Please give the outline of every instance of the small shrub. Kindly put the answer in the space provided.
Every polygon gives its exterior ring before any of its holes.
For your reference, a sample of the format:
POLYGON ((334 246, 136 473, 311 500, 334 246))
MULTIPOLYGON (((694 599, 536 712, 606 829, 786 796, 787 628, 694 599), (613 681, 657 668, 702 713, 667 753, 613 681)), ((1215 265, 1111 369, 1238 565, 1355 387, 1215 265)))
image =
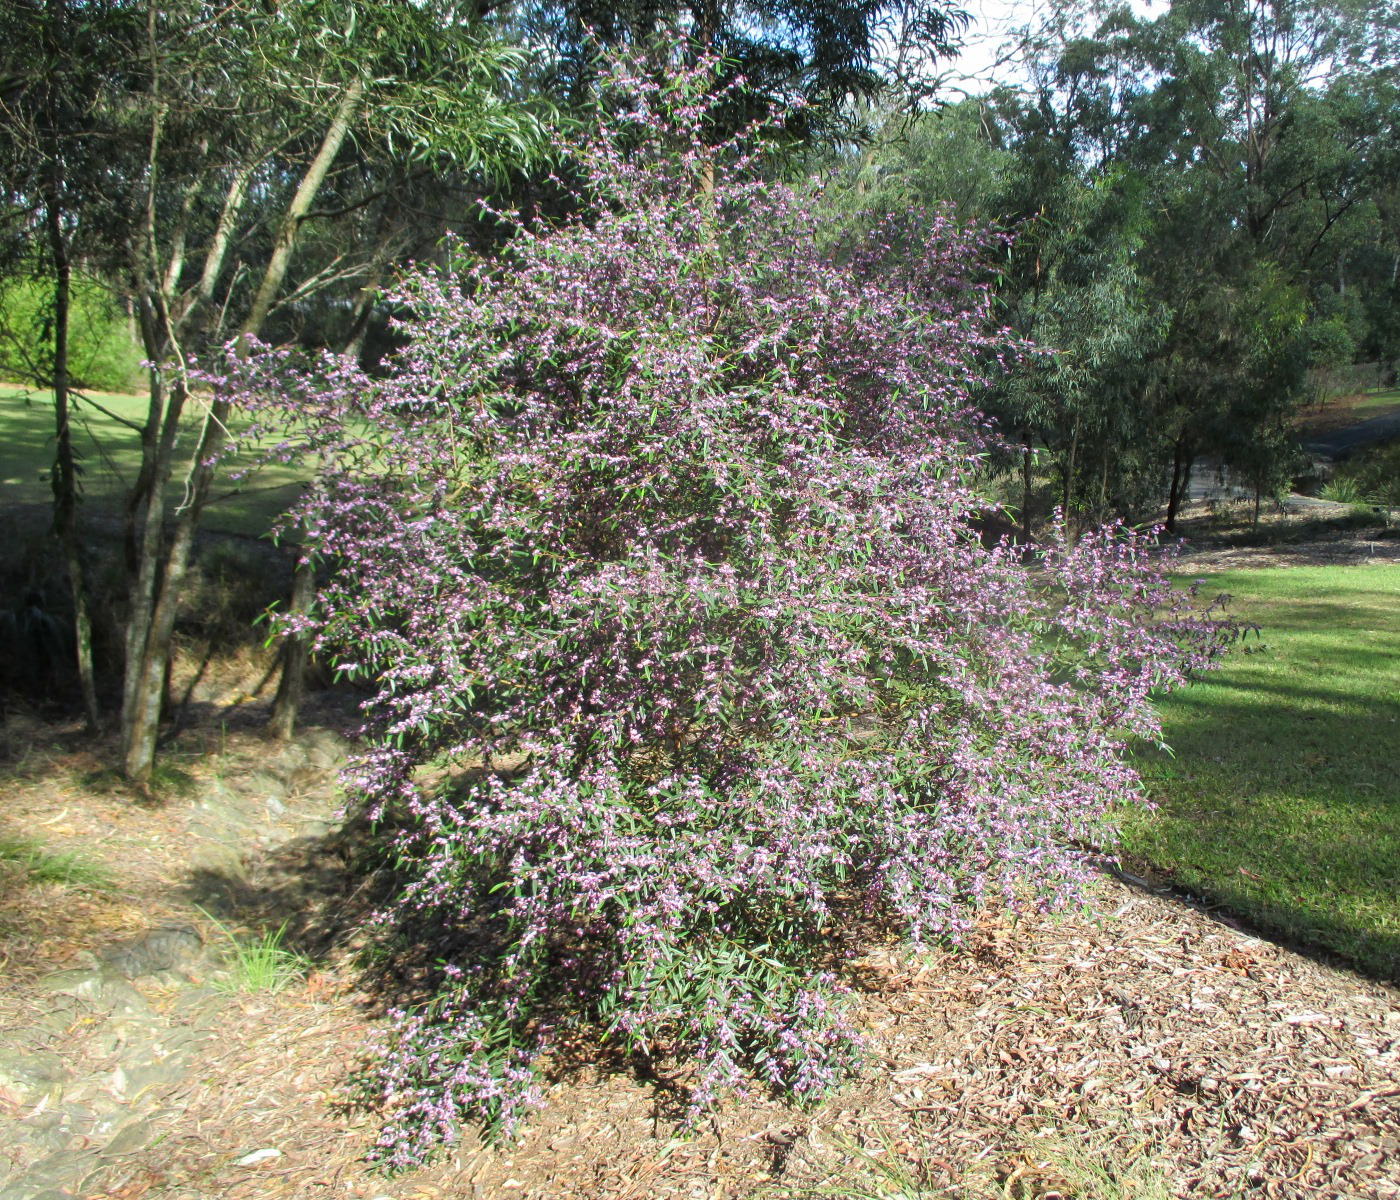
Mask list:
POLYGON ((962 938, 983 903, 1058 905, 1076 897, 1089 869, 1075 845, 1098 840, 1110 805, 1139 794, 1123 741, 1158 733, 1151 695, 1212 657, 1226 633, 1194 619, 1154 565, 1146 539, 1116 527, 1070 542, 1054 529, 1034 570, 1014 547, 979 541, 977 471, 992 434, 968 398, 1011 343, 992 323, 981 259, 997 241, 940 213, 910 214, 834 246, 809 199, 756 173, 760 134, 710 147, 705 67, 668 84, 627 66, 612 79, 614 120, 574 153, 579 215, 550 230, 517 227, 501 260, 410 276, 396 297, 407 347, 382 379, 332 357, 301 369, 280 351, 237 360, 211 382, 262 413, 256 436, 282 436, 282 453, 315 453, 327 469, 297 516, 328 571, 313 629, 318 649, 374 689, 366 706, 368 749, 346 778, 384 824, 409 883, 379 924, 386 945, 425 947, 424 990, 399 1012, 374 1085, 387 1115, 380 1152, 396 1168, 421 1161, 468 1120, 507 1131, 538 1098, 536 1079, 553 1048, 588 1037, 686 1065, 694 1116, 728 1090, 758 1083, 804 1100, 819 1097, 853 1069, 860 1055, 833 932, 862 912, 917 941, 962 938))
POLYGON ((1359 484, 1354 478, 1343 476, 1336 476, 1322 487, 1320 494, 1323 499, 1336 503, 1354 505, 1362 502, 1363 498, 1359 484))

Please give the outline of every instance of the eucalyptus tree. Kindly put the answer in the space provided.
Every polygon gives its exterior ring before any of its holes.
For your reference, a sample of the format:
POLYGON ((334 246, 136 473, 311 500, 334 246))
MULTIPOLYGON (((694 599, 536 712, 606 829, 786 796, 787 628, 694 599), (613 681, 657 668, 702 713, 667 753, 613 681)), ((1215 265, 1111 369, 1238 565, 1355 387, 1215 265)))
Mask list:
POLYGON ((810 141, 848 136, 862 124, 853 102, 893 96, 909 99, 924 95, 935 84, 935 65, 954 54, 969 17, 958 0, 620 0, 528 0, 520 5, 501 5, 498 17, 524 28, 532 39, 551 48, 537 77, 563 104, 582 105, 593 95, 600 47, 637 46, 667 31, 679 30, 693 54, 703 51, 724 60, 716 85, 730 98, 709 119, 717 137, 722 128, 739 128, 778 105, 799 105, 786 118, 787 135, 810 141), (727 91, 726 85, 741 76, 747 85, 740 91, 727 91))
POLYGON ((1031 46, 1027 89, 1004 111, 1017 157, 1047 162, 1045 193, 1054 211, 1057 177, 1099 180, 1114 172, 1138 182, 1147 224, 1097 235, 1130 247, 1130 267, 1142 282, 1144 302, 1155 311, 1156 346, 1145 345, 1141 391, 1123 398, 1145 415, 1135 447, 1166 458, 1159 470, 1169 475, 1168 522, 1174 522, 1195 462, 1205 456, 1227 463, 1264 491, 1281 483, 1289 465, 1288 417, 1306 393, 1308 308, 1324 301, 1333 267, 1375 212, 1370 199, 1385 187, 1385 148, 1394 141, 1394 108, 1375 99, 1395 92, 1395 26, 1356 0, 1175 0, 1160 14, 1144 18, 1125 7, 1072 2, 1054 5, 1031 46))
POLYGON ((173 632, 196 530, 208 498, 231 415, 225 402, 195 393, 189 364, 229 340, 243 341, 276 328, 311 298, 337 287, 367 293, 398 247, 390 205, 409 199, 396 190, 408 179, 441 171, 480 172, 538 155, 546 141, 541 112, 513 92, 526 55, 483 26, 476 8, 445 0, 407 5, 391 0, 289 0, 285 3, 116 0, 82 5, 22 0, 6 10, 11 60, 0 73, 7 97, 45 74, 39 46, 64 70, 78 46, 72 31, 81 26, 87 89, 82 105, 48 106, 52 136, 31 155, 32 180, 10 191, 43 202, 45 182, 69 170, 78 144, 101 145, 104 162, 82 181, 83 214, 102 212, 85 252, 130 295, 149 369, 149 404, 137 430, 142 463, 126 504, 129 587, 121 723, 123 770, 139 786, 150 780, 173 632), (169 484, 183 478, 178 504, 168 505, 169 484), (187 445, 191 420, 200 417, 199 434, 187 445))
POLYGON ((376 145, 397 161, 476 170, 528 157, 541 151, 545 132, 537 112, 511 96, 511 75, 524 67, 524 53, 489 35, 469 8, 448 0, 406 6, 390 0, 297 0, 271 7, 249 2, 223 6, 147 4, 145 37, 133 49, 146 66, 138 87, 127 91, 125 124, 148 154, 130 182, 127 261, 149 359, 162 365, 151 373, 149 414, 142 430, 142 473, 129 510, 136 551, 128 630, 122 718, 124 772, 136 784, 150 778, 174 623, 197 524, 210 492, 230 413, 224 399, 208 401, 199 438, 186 469, 184 498, 172 512, 163 505, 182 419, 194 400, 187 357, 229 337, 245 341, 260 334, 277 313, 337 282, 364 277, 384 261, 381 238, 318 239, 311 254, 307 231, 382 201, 388 181, 382 175, 329 210, 317 207, 348 147, 376 145))
POLYGON ((97 728, 99 712, 83 546, 79 530, 80 466, 72 431, 75 384, 82 381, 71 365, 76 260, 93 250, 102 230, 104 201, 99 184, 111 167, 110 148, 90 120, 106 79, 107 30, 117 15, 106 0, 78 5, 65 0, 18 0, 0 12, 0 181, 0 266, 9 299, 19 301, 6 316, 6 368, 53 395, 54 459, 51 477, 54 500, 54 529, 64 559, 72 598, 75 662, 89 728, 97 728))

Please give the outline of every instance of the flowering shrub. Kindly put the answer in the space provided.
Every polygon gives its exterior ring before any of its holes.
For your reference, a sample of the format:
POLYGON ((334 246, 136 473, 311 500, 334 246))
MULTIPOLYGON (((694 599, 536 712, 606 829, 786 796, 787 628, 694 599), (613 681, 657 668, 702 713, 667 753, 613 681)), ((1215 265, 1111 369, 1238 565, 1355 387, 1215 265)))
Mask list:
POLYGON ((402 285, 408 343, 389 378, 372 380, 336 360, 296 373, 274 352, 243 362, 223 384, 283 414, 327 468, 300 518, 334 570, 314 626, 320 648, 373 685, 366 750, 352 782, 393 825, 410 883, 387 920, 441 930, 445 950, 430 1003, 401 1014, 377 1076, 388 1119, 380 1147, 390 1165, 417 1163, 468 1119, 510 1127, 536 1098, 536 1074, 559 1038, 591 1035, 691 1062, 692 1108, 753 1079, 805 1098, 825 1091, 857 1061, 858 1043, 831 960, 830 924, 857 905, 916 940, 959 937, 986 898, 1055 904, 1075 895, 1086 870, 1074 844, 1100 831, 1108 807, 1139 791, 1120 750, 1125 737, 1158 734, 1149 696, 1215 653, 1224 632, 1189 615, 1125 529, 1049 546, 1033 570, 1010 547, 985 548, 975 534, 975 466, 988 437, 968 398, 1007 340, 991 327, 979 265, 989 239, 936 213, 840 245, 798 193, 759 178, 747 139, 708 148, 702 88, 660 86, 624 70, 613 81, 632 106, 573 154, 583 216, 547 230, 517 229, 504 258, 454 272, 418 271, 402 285))

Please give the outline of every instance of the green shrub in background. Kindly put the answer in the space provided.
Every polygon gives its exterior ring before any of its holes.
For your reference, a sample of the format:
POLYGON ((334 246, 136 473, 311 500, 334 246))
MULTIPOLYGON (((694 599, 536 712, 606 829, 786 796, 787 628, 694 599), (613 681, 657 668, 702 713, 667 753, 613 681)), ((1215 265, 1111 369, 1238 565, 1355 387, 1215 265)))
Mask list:
MULTIPOLYGON (((124 391, 139 385, 142 352, 130 329, 127 316, 114 294, 95 279, 76 277, 73 282, 70 318, 70 372, 75 386, 102 391, 124 391)), ((31 384, 45 384, 51 376, 52 338, 52 294, 45 281, 23 279, 0 282, 0 377, 31 384)))
POLYGON ((1336 474, 1323 493, 1326 499, 1339 499, 1346 503, 1363 503, 1396 507, 1400 507, 1400 441, 1362 451, 1338 466, 1336 474))

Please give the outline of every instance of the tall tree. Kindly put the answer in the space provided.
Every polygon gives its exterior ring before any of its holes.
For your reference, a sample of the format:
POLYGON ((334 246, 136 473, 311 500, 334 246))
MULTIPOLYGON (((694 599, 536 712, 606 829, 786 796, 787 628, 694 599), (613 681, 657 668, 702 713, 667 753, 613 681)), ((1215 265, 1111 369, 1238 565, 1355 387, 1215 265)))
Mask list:
POLYGON ((893 93, 906 97, 921 95, 933 84, 933 65, 952 54, 969 17, 956 0, 623 0, 620 4, 594 0, 536 0, 506 11, 537 40, 553 48, 542 72, 542 83, 567 103, 582 104, 590 94, 596 74, 598 46, 642 45, 660 32, 679 26, 692 48, 719 55, 725 62, 717 84, 721 86, 741 76, 747 85, 710 118, 714 127, 736 128, 778 104, 800 101, 803 109, 788 119, 787 135, 802 138, 847 134, 859 120, 851 102, 893 93))
MULTIPOLYGON (((317 295, 335 287, 369 289, 394 252, 384 211, 388 190, 410 172, 475 171, 538 154, 544 130, 536 111, 512 94, 511 78, 524 67, 524 55, 484 30, 475 8, 448 0, 406 6, 393 0, 290 0, 277 6, 242 0, 215 7, 192 0, 113 0, 88 6, 21 0, 7 11, 14 65, 0 71, 0 80, 43 77, 34 47, 67 47, 75 22, 90 34, 85 57, 97 81, 83 110, 65 110, 42 160, 50 174, 68 169, 68 153, 80 133, 104 146, 110 159, 101 181, 86 181, 103 205, 102 236, 87 245, 91 258, 123 284, 134 302, 149 373, 149 404, 140 428, 141 466, 127 507, 130 580, 122 711, 122 757, 125 774, 140 786, 150 780, 174 626, 196 530, 207 501, 231 413, 217 398, 207 403, 194 445, 184 445, 199 397, 192 390, 188 363, 230 338, 250 338, 284 326, 317 295), (178 504, 166 503, 176 472, 185 477, 178 504)), ((43 174, 16 189, 42 200, 43 174)))
POLYGON ((75 663, 89 728, 96 729, 99 718, 83 541, 79 526, 79 462, 72 435, 75 379, 70 352, 76 257, 91 242, 97 205, 83 199, 88 189, 98 187, 107 165, 105 149, 88 122, 102 86, 104 41, 101 32, 112 14, 107 3, 72 4, 67 0, 35 0, 10 6, 0 14, 0 42, 9 47, 0 70, 0 124, 6 136, 0 164, 0 192, 6 205, 0 216, 3 257, 13 285, 16 273, 49 294, 37 327, 13 331, 17 339, 32 339, 17 357, 29 382, 52 393, 54 418, 54 529, 66 566, 72 602, 75 663))

